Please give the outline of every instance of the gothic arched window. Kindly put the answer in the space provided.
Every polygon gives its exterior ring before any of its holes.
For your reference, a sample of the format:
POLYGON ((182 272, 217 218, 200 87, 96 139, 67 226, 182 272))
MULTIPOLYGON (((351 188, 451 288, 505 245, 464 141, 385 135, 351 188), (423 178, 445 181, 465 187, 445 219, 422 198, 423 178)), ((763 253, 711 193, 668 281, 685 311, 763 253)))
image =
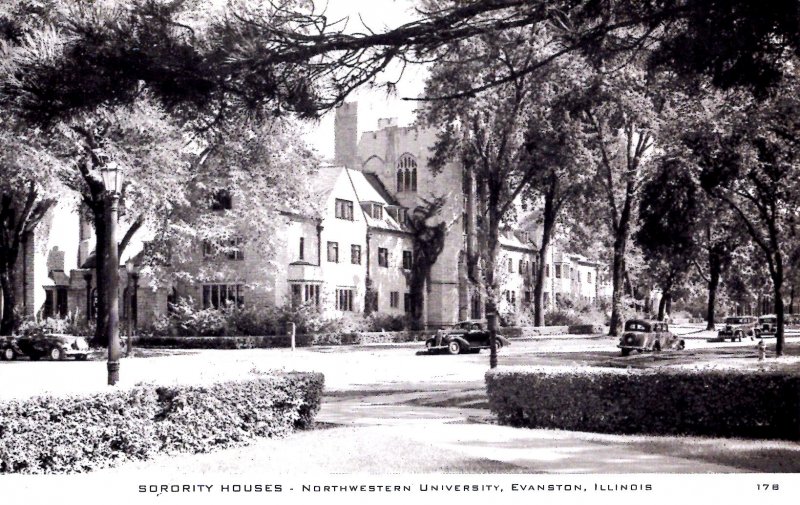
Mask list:
POLYGON ((405 154, 400 157, 397 166, 397 188, 398 192, 403 191, 417 191, 417 164, 415 158, 409 154, 405 154))

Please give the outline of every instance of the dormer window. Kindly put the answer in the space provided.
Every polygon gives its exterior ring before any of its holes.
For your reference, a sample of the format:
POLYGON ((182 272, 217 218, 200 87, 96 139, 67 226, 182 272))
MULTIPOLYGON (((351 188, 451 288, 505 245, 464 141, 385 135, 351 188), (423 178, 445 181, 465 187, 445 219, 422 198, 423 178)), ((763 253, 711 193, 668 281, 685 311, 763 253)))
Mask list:
POLYGON ((409 154, 404 154, 399 158, 397 165, 397 191, 400 192, 417 191, 417 163, 414 157, 409 154))
POLYGON ((219 190, 212 196, 211 209, 214 210, 232 210, 232 196, 228 190, 219 190))

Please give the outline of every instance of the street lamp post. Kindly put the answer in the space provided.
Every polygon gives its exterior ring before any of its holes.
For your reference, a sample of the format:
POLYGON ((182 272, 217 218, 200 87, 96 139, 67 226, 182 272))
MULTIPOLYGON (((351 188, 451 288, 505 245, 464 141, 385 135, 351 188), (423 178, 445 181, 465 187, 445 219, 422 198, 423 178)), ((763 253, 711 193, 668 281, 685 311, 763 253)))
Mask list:
POLYGON ((118 246, 116 239, 116 227, 118 215, 118 203, 123 181, 123 174, 116 163, 108 162, 103 165, 100 170, 108 197, 108 204, 105 208, 106 230, 105 242, 106 246, 105 280, 107 288, 108 306, 106 333, 108 345, 108 385, 114 385, 119 381, 120 355, 119 324, 119 296, 118 292, 119 280, 119 269, 118 246))

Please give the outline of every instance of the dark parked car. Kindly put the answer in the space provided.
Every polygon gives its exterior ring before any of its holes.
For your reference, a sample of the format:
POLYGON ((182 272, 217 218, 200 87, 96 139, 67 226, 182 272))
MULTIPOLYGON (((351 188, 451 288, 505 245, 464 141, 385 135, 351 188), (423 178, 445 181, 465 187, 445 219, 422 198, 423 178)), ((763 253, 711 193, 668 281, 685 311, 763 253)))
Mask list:
POLYGON ((62 360, 69 357, 73 357, 78 360, 86 360, 91 351, 85 338, 70 335, 54 334, 45 334, 47 335, 25 336, 16 337, 16 344, 21 354, 27 356, 32 360, 36 361, 44 357, 48 357, 53 360, 62 360))
POLYGON ((743 337, 747 336, 753 339, 760 336, 760 331, 757 318, 753 316, 731 316, 724 319, 724 328, 719 331, 717 340, 723 341, 729 339, 732 341, 741 341, 743 337))
MULTIPOLYGON (((467 352, 476 353, 483 349, 489 349, 489 332, 483 322, 479 321, 463 321, 456 324, 453 328, 440 330, 426 341, 426 349, 430 352, 446 352, 450 354, 469 353, 467 352)), ((496 341, 498 350, 505 346, 510 345, 510 341, 498 334, 496 341)))
POLYGON ((623 334, 617 347, 621 348, 621 354, 625 356, 629 355, 634 350, 639 352, 648 351, 660 351, 664 349, 684 349, 685 345, 685 341, 679 338, 669 331, 668 323, 665 322, 635 319, 626 321, 624 328, 623 334))
POLYGON ((17 339, 13 337, 7 336, 5 337, 0 337, 0 359, 5 360, 13 360, 22 353, 17 343, 17 339))
POLYGON ((768 336, 766 335, 774 336, 777 331, 777 315, 765 315, 758 318, 758 325, 759 331, 762 336, 768 336))

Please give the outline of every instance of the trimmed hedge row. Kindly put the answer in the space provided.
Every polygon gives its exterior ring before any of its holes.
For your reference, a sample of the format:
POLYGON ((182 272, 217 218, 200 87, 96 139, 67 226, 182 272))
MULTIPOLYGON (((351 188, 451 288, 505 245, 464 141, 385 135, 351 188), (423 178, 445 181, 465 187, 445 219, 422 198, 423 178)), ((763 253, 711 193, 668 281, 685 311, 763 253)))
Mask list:
POLYGON ((774 371, 708 370, 673 370, 667 371, 604 369, 511 369, 488 371, 485 377, 490 408, 501 424, 533 428, 552 428, 569 430, 627 434, 639 433, 763 438, 800 439, 800 375, 774 371))
POLYGON ((90 471, 127 461, 148 459, 156 453, 207 452, 215 448, 247 443, 253 437, 283 436, 296 429, 308 428, 319 410, 324 382, 323 374, 294 372, 204 386, 142 386, 84 397, 38 397, 25 400, 0 403, 0 473, 66 473, 90 471))
MULTIPOLYGON (((276 335, 272 336, 147 336, 134 338, 134 347, 164 347, 186 349, 240 349, 289 347, 291 344, 289 335, 276 335)), ((373 343, 399 343, 423 340, 431 333, 405 331, 398 332, 376 332, 324 334, 305 334, 296 336, 295 340, 296 346, 305 347, 319 345, 353 345, 373 343)))

